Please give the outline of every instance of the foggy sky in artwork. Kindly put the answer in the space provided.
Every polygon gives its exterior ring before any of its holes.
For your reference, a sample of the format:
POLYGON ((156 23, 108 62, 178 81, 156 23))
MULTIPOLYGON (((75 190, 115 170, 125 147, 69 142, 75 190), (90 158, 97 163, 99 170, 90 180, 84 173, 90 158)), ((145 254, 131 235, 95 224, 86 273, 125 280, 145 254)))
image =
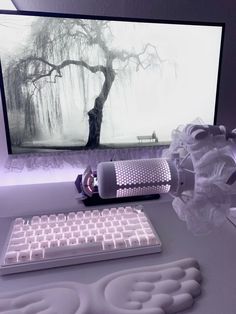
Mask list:
MULTIPOLYGON (((137 71, 128 65, 124 72, 121 62, 113 63, 117 74, 103 110, 103 119, 101 133, 101 144, 120 143, 132 143, 137 142, 137 135, 151 135, 154 130, 160 141, 169 141, 172 130, 182 124, 189 123, 199 117, 206 123, 213 124, 215 105, 221 34, 221 27, 214 26, 207 26, 125 22, 111 21, 110 28, 112 35, 109 44, 114 49, 133 51, 140 51, 147 42, 155 46, 162 62, 137 71)), ((34 95, 34 103, 37 108, 42 131, 41 138, 37 140, 47 144, 74 145, 79 142, 83 147, 88 135, 88 129, 86 113, 93 105, 94 100, 101 89, 103 78, 101 74, 94 74, 84 71, 83 78, 87 84, 81 84, 81 74, 76 67, 71 66, 63 71, 63 76, 54 84, 45 84, 39 95, 34 95), (48 133, 47 122, 44 117, 44 110, 54 110, 52 104, 55 100, 55 95, 61 107, 62 116, 60 124, 62 128, 58 128, 57 116, 52 113, 52 121, 55 125, 55 134, 48 133)), ((7 68, 8 62, 18 58, 25 46, 29 45, 32 34, 32 23, 37 19, 48 19, 44 17, 11 16, 1 16, 0 31, 0 51, 3 70, 7 68)), ((90 52, 92 61, 94 65, 104 59, 96 52, 90 52)), ((11 124, 10 120, 10 132, 13 126, 16 112, 11 124)), ((7 89, 6 95, 15 91, 7 89)), ((75 55, 72 46, 70 54, 75 55)), ((7 107, 9 108, 8 98, 6 98, 7 107)))

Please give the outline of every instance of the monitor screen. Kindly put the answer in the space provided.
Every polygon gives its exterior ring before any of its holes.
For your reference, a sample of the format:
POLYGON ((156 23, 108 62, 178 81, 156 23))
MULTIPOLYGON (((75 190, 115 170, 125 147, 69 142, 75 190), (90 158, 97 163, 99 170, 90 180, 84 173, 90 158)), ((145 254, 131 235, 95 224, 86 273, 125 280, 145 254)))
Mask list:
POLYGON ((171 131, 181 124, 190 123, 198 117, 208 124, 214 123, 222 40, 224 24, 170 21, 129 19, 38 13, 0 11, 0 21, 1 91, 9 153, 43 152, 57 150, 94 149, 112 147, 128 147, 166 144, 171 140, 171 131))

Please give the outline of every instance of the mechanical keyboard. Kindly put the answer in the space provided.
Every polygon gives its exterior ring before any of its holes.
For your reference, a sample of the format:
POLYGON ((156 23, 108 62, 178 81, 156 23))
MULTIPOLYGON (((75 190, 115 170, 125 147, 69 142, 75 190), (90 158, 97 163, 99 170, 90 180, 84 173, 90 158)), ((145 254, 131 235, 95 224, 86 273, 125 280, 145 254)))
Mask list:
POLYGON ((3 275, 8 274, 77 264, 145 254, 161 252, 161 243, 158 235, 148 218, 140 206, 128 206, 124 207, 99 209, 45 215, 20 218, 16 218, 12 223, 1 260, 0 273, 3 275))

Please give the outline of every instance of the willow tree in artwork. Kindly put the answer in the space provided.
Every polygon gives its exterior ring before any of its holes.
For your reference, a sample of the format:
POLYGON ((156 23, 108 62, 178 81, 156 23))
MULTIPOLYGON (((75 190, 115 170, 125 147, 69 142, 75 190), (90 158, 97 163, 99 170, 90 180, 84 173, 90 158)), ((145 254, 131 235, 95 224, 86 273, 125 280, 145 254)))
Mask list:
MULTIPOLYGON (((140 68, 145 69, 153 64, 160 64, 161 61, 155 47, 148 42, 137 52, 134 47, 131 51, 120 48, 116 48, 112 47, 113 36, 110 21, 99 20, 69 19, 52 19, 46 20, 37 20, 32 27, 33 31, 29 45, 29 51, 18 62, 14 68, 18 74, 22 72, 20 80, 28 89, 28 97, 24 96, 30 104, 31 98, 46 84, 51 84, 55 83, 63 77, 65 68, 73 66, 76 66, 81 75, 85 76, 88 70, 92 74, 101 73, 103 78, 100 91, 96 96, 93 104, 86 113, 88 117, 88 137, 86 147, 91 148, 98 147, 100 143, 100 138, 103 115, 103 109, 106 102, 116 76, 121 72, 125 73, 130 66, 137 72, 140 68), (94 64, 94 55, 100 55, 98 64, 94 64)), ((58 117, 60 117, 60 110, 58 110, 58 117)), ((32 110, 28 109, 31 113, 32 120, 32 110)))

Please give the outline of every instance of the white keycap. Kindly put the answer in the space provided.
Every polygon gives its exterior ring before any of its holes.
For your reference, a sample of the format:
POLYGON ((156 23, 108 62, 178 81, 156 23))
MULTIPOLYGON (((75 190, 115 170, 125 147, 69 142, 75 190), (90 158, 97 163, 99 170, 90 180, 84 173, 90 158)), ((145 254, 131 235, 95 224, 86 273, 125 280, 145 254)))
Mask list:
POLYGON ((75 219, 76 215, 76 213, 74 212, 70 212, 68 215, 68 220, 72 220, 75 219))
POLYGON ((17 261, 17 253, 15 252, 8 252, 7 254, 6 252, 5 259, 5 264, 9 264, 16 263, 17 261))
POLYGON ((138 238, 136 236, 132 236, 129 240, 130 241, 130 245, 133 247, 136 247, 140 245, 139 242, 138 238))
POLYGON ((31 220, 31 224, 38 224, 40 221, 40 217, 38 216, 33 216, 31 220))
POLYGON ((127 213, 133 212, 133 208, 129 206, 126 206, 124 209, 126 214, 127 213))
POLYGON ((90 232, 88 230, 84 230, 80 233, 82 233, 82 236, 86 237, 89 236, 90 232))
POLYGON ((148 236, 148 243, 152 245, 155 245, 157 242, 156 236, 153 234, 148 234, 147 238, 148 236))
POLYGON ((41 242, 45 240, 45 237, 42 235, 38 236, 36 236, 36 240, 37 242, 41 242))
POLYGON ((121 233, 114 233, 113 236, 114 238, 119 239, 117 238, 122 238, 122 237, 121 233))
POLYGON ((77 238, 80 237, 81 233, 78 231, 76 231, 72 233, 73 237, 77 238))
POLYGON ((126 244, 124 239, 115 239, 115 245, 117 249, 122 249, 126 248, 126 244))
POLYGON ((57 226, 57 222, 55 221, 52 221, 51 223, 50 221, 48 225, 51 229, 57 226))
POLYGON ((17 238, 15 239, 11 239, 10 241, 10 245, 15 245, 24 244, 26 239, 24 238, 17 238))
POLYGON ((95 228, 95 224, 93 223, 89 223, 88 225, 88 229, 94 229, 95 228))
POLYGON ((111 227, 112 225, 113 224, 109 221, 106 221, 104 224, 105 227, 111 227))
POLYGON ((86 238, 84 237, 79 237, 78 240, 78 244, 82 244, 86 243, 86 238))
POLYGON ((111 232, 111 234, 115 232, 115 228, 114 227, 110 227, 107 229, 110 234, 111 232))
POLYGON ((75 238, 70 238, 68 243, 69 245, 73 245, 77 244, 77 239, 75 238))
POLYGON ((132 219, 137 217, 137 214, 132 212, 128 213, 126 213, 122 215, 123 218, 128 219, 132 219))
POLYGON ((52 231, 54 233, 60 233, 61 230, 60 227, 54 227, 52 231))
POLYGON ((119 226, 120 224, 120 222, 118 221, 112 221, 112 226, 119 226))
POLYGON ((67 232, 65 233, 64 234, 64 238, 68 239, 72 237, 72 233, 71 232, 67 232))
POLYGON ((114 216, 108 216, 107 219, 107 221, 113 221, 114 220, 114 216))
POLYGON ((51 228, 48 228, 44 229, 44 234, 47 235, 51 233, 52 233, 52 229, 51 228))
POLYGON ((141 217, 140 220, 140 222, 146 222, 147 220, 147 218, 145 217, 141 217))
POLYGON ((125 231, 123 232, 123 236, 124 238, 128 238, 135 235, 135 231, 131 230, 127 231, 125 231))
POLYGON ((142 229, 138 229, 134 232, 136 232, 136 234, 140 236, 145 234, 144 230, 142 229))
POLYGON ((49 222, 55 222, 57 220, 57 216, 55 215, 50 215, 49 218, 49 222))
POLYGON ((50 248, 58 247, 58 241, 56 240, 52 240, 50 243, 50 248))
POLYGON ((47 215, 42 215, 41 218, 41 222, 43 223, 48 222, 48 218, 49 219, 47 215))
POLYGON ((39 243, 37 242, 32 243, 30 245, 30 249, 33 250, 40 248, 39 247, 39 243))
POLYGON ((92 216, 95 217, 96 217, 100 216, 100 212, 97 210, 93 210, 92 212, 92 216))
POLYGON ((24 244, 13 245, 9 246, 8 251, 16 251, 27 250, 29 247, 30 246, 26 243, 24 244))
POLYGON ((78 211, 80 212, 77 212, 76 217, 77 215, 78 220, 79 219, 83 218, 84 214, 82 211, 78 211))
POLYGON ((143 246, 148 244, 148 241, 146 236, 142 235, 143 236, 139 236, 139 241, 141 246, 142 245, 143 246))
POLYGON ((105 240, 111 240, 112 238, 112 234, 108 233, 109 234, 105 234, 104 237, 105 240))
POLYGON ((66 219, 66 218, 65 214, 58 214, 57 219, 59 221, 65 221, 66 219))
POLYGON ((45 249, 43 248, 48 248, 49 246, 49 242, 47 241, 43 241, 42 243, 41 241, 40 248, 45 249))
POLYGON ((65 239, 63 239, 59 241, 59 245, 60 247, 64 247, 67 246, 67 240, 65 239))
POLYGON ((90 235, 94 236, 98 234, 98 230, 96 229, 92 229, 88 232, 90 232, 90 235))
POLYGON ((43 250, 41 249, 35 249, 37 250, 33 250, 31 254, 31 259, 34 260, 39 260, 43 259, 43 250))
POLYGON ((30 227, 29 225, 24 225, 20 228, 22 228, 22 231, 27 231, 31 228, 30 227))
POLYGON ((153 234, 153 232, 151 228, 147 228, 143 230, 146 232, 144 233, 149 234, 153 234))
POLYGON ((117 212, 121 214, 125 212, 125 211, 124 207, 119 207, 117 211, 117 212))
POLYGON ((99 230, 99 234, 103 234, 102 235, 106 233, 106 228, 102 228, 100 229, 99 230))
MULTIPOLYGON (((65 226, 63 225, 69 226, 73 226, 74 225, 75 227, 75 224, 73 220, 68 220, 65 222, 66 223, 62 225, 65 226)), ((58 226, 61 226, 59 224, 58 222, 58 226)))
POLYGON ((20 238, 24 237, 24 233, 25 235, 24 231, 19 231, 21 232, 13 232, 12 234, 12 238, 20 238))
POLYGON ((43 234, 43 230, 40 229, 35 231, 35 235, 38 236, 43 234))
POLYGON ((128 230, 126 231, 131 230, 136 230, 142 228, 142 225, 140 224, 132 224, 124 226, 125 230, 128 230))
POLYGON ((35 242, 35 237, 31 236, 26 238, 26 242, 30 244, 35 242))
POLYGON ((99 221, 99 217, 92 217, 91 219, 90 217, 90 222, 94 224, 95 224, 99 221))
POLYGON ((49 234, 45 236, 45 240, 50 241, 54 240, 54 235, 53 234, 49 234))
POLYGON ((73 256, 98 252, 102 250, 102 245, 101 243, 93 242, 95 243, 90 243, 74 245, 70 246, 60 247, 62 246, 55 248, 45 249, 45 258, 56 258, 60 257, 73 256))
POLYGON ((56 234, 55 235, 55 240, 61 240, 63 238, 63 234, 62 233, 58 233, 56 234))
POLYGON ((62 227, 62 232, 65 233, 69 231, 70 229, 70 227, 69 226, 66 226, 62 227))
POLYGON ((31 228, 32 230, 36 230, 39 229, 39 224, 31 224, 31 228))
POLYGON ((97 242, 102 242, 104 240, 104 236, 102 235, 96 235, 95 237, 97 242))
POLYGON ((25 232, 25 236, 28 237, 33 236, 34 235, 34 231, 33 230, 29 230, 25 232))
POLYGON ((96 228, 101 228, 105 225, 101 222, 97 222, 99 223, 96 223, 96 228))
POLYGON ((46 229, 48 227, 48 223, 46 222, 41 223, 41 227, 40 225, 41 229, 46 229))
POLYGON ((78 231, 78 226, 71 226, 70 231, 74 232, 72 231, 78 231))
POLYGON ((106 250, 111 250, 115 248, 114 242, 111 240, 106 240, 108 241, 104 241, 103 244, 103 249, 106 250))
POLYGON ((21 262, 26 262, 30 260, 30 251, 26 250, 28 251, 23 251, 19 252, 18 261, 21 262))
POLYGON ((16 218, 14 222, 14 225, 23 225, 24 223, 24 219, 22 218, 16 218))
POLYGON ((123 226, 120 226, 116 227, 117 232, 119 232, 123 233, 124 231, 124 230, 123 226))
POLYGON ((93 236, 88 236, 86 239, 87 244, 88 243, 92 243, 96 242, 95 239, 95 237, 93 236))
POLYGON ((18 232, 23 230, 21 229, 25 226, 24 225, 16 224, 18 225, 14 225, 13 228, 13 232, 18 232))
POLYGON ((111 208, 110 211, 111 214, 113 215, 117 213, 117 208, 111 208))
POLYGON ((110 213, 109 209, 103 209, 101 213, 103 215, 101 216, 106 216, 110 215, 110 213))

